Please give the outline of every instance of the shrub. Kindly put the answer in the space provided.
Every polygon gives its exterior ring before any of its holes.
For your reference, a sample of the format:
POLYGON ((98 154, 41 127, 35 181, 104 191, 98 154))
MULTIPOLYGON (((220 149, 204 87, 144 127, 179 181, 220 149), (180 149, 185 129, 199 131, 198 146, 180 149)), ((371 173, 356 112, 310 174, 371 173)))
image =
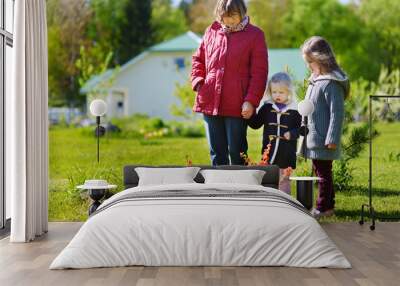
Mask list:
POLYGON ((174 121, 176 122, 171 122, 171 132, 176 136, 193 138, 204 137, 205 135, 205 130, 203 122, 200 120, 196 121, 192 121, 188 123, 174 121))
MULTIPOLYGON (((342 156, 340 160, 335 161, 333 170, 334 178, 334 186, 337 191, 349 190, 351 183, 353 179, 352 173, 353 169, 351 166, 351 160, 352 160, 360 156, 366 145, 369 141, 369 126, 366 122, 361 125, 352 127, 351 132, 347 139, 342 139, 342 156)), ((378 134, 376 130, 374 130, 371 137, 376 137, 378 134)), ((347 123, 346 125, 346 133, 350 130, 347 123)))
POLYGON ((171 114, 177 117, 184 118, 182 119, 189 120, 194 120, 195 114, 192 110, 192 108, 194 104, 195 98, 195 94, 193 90, 192 89, 191 84, 188 80, 186 83, 181 85, 179 84, 176 85, 176 89, 174 94, 177 99, 178 99, 180 105, 176 104, 172 104, 170 108, 171 114))
MULTIPOLYGON (((389 72, 387 68, 382 67, 379 78, 377 82, 372 82, 361 79, 352 82, 350 98, 347 101, 347 105, 351 111, 350 118, 359 121, 363 121, 368 120, 369 113, 369 95, 387 95, 389 96, 400 95, 400 71, 399 69, 389 72)), ((400 100, 391 100, 390 98, 386 100, 383 99, 374 101, 372 108, 374 119, 378 119, 390 122, 396 120, 400 120, 400 100)))
POLYGON ((349 163, 348 160, 340 159, 342 160, 335 161, 333 168, 334 186, 335 191, 340 191, 349 190, 350 188, 351 183, 353 179, 353 175, 352 174, 353 168, 349 167, 349 163))
POLYGON ((391 162, 400 162, 400 152, 396 154, 397 153, 391 152, 390 152, 388 157, 388 161, 391 162))

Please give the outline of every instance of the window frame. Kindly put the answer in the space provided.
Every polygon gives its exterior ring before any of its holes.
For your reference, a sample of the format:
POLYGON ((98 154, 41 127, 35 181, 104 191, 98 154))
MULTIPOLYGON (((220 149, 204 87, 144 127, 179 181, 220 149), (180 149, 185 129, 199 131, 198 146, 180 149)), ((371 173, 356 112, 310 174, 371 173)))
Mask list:
MULTIPOLYGON (((0 0, 1 9, 0 11, 1 15, 0 28, 0 57, 1 61, 0 72, 0 237, 5 235, 9 233, 10 227, 10 219, 7 219, 6 214, 6 200, 5 177, 5 126, 6 128, 5 119, 5 111, 6 83, 5 79, 6 71, 6 55, 6 50, 7 46, 13 49, 13 34, 6 30, 6 17, 5 13, 6 9, 6 0, 0 0)), ((12 15, 13 20, 15 15, 15 0, 11 0, 13 7, 12 12, 13 10, 14 15, 12 15)), ((14 30, 14 27, 11 28, 14 30)))

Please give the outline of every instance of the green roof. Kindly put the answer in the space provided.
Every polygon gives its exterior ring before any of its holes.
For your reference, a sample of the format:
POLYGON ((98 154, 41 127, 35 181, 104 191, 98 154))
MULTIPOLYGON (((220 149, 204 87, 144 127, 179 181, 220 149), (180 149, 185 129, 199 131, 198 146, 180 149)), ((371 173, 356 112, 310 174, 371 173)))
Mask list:
POLYGON ((114 69, 108 69, 108 70, 101 74, 96 75, 91 77, 84 85, 80 90, 80 93, 83 94, 87 93, 95 89, 97 85, 101 83, 102 81, 106 80, 112 76, 113 70, 114 69))
MULTIPOLYGON (((119 72, 123 71, 130 66, 133 65, 145 57, 152 52, 178 52, 185 51, 192 52, 197 49, 201 41, 201 37, 198 35, 190 31, 185 33, 172 39, 155 45, 149 48, 145 51, 130 60, 121 66, 119 72)), ((89 92, 95 88, 98 84, 104 80, 107 80, 112 74, 114 70, 108 70, 104 74, 96 75, 89 79, 85 84, 80 90, 80 93, 84 94, 89 92)))
POLYGON ((164 52, 185 51, 193 51, 197 49, 201 41, 201 37, 194 33, 190 31, 188 31, 188 32, 170 40, 161 43, 153 46, 148 49, 149 51, 158 52, 164 52))

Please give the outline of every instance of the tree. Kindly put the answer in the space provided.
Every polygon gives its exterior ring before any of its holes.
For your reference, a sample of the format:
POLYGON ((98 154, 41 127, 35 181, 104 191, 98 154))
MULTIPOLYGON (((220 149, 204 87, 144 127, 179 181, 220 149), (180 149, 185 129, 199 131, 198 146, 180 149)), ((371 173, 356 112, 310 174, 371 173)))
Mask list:
POLYGON ((135 56, 152 44, 153 34, 151 26, 151 12, 152 14, 151 0, 92 0, 90 3, 93 13, 88 35, 91 40, 95 42, 106 51, 110 50, 113 51, 113 65, 121 65, 135 56))
POLYGON ((90 19, 91 14, 86 0, 69 1, 65 0, 48 0, 47 5, 48 45, 49 79, 49 106, 77 105, 76 96, 78 94, 79 86, 77 79, 79 71, 75 64, 80 54, 80 47, 86 44, 86 29, 90 19))
POLYGON ((190 8, 189 13, 190 29, 194 32, 199 34, 203 34, 208 26, 212 24, 215 19, 214 15, 215 1, 211 0, 194 0, 190 8))
POLYGON ((367 47, 369 48, 365 52, 371 55, 378 55, 378 59, 375 65, 380 65, 382 64, 389 69, 389 72, 396 69, 400 68, 400 6, 397 0, 362 0, 357 8, 360 16, 370 31, 370 37, 373 39, 374 45, 367 47))
POLYGON ((187 31, 188 27, 185 19, 184 12, 180 9, 172 7, 170 0, 152 0, 152 7, 151 24, 153 32, 153 41, 156 43, 162 42, 166 40, 174 37, 187 31))
POLYGON ((372 44, 370 40, 370 35, 363 22, 349 6, 341 4, 336 0, 293 0, 287 13, 284 17, 283 24, 283 37, 288 42, 283 46, 290 47, 299 47, 308 38, 314 35, 322 36, 328 40, 333 47, 339 62, 352 78, 357 78, 361 76, 370 79, 375 79, 379 73, 379 67, 371 63, 371 55, 366 53, 365 49, 372 44))
POLYGON ((248 13, 251 18, 252 23, 253 23, 259 27, 264 31, 269 48, 285 48, 287 44, 285 37, 286 37, 283 30, 283 22, 287 13, 288 9, 291 4, 292 0, 272 0, 268 1, 260 0, 250 0, 248 4, 248 13))
POLYGON ((189 27, 190 25, 190 20, 189 16, 190 10, 192 3, 192 1, 190 0, 181 0, 178 7, 183 13, 186 21, 186 23, 189 27))
MULTIPOLYGON (((76 62, 76 66, 80 72, 78 79, 79 85, 81 89, 93 76, 105 73, 110 63, 112 56, 113 55, 111 51, 105 55, 103 50, 97 48, 97 46, 91 47, 88 49, 81 45, 80 52, 80 57, 76 62)), ((98 97, 101 93, 105 98, 104 94, 112 85, 115 79, 115 77, 119 71, 119 67, 115 67, 111 75, 107 80, 104 80, 98 84, 95 89, 89 91, 89 93, 85 95, 85 97, 78 97, 84 103, 86 96, 93 97, 98 97)))

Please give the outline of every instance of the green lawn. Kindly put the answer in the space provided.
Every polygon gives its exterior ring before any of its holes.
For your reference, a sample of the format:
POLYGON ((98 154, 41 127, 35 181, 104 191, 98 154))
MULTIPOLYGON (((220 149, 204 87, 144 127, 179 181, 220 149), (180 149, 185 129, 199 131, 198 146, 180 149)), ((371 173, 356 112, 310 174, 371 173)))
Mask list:
MULTIPOLYGON (((162 138, 146 140, 106 137, 101 139, 101 150, 100 165, 96 161, 96 139, 89 136, 80 129, 71 128, 60 129, 56 128, 50 130, 50 176, 49 217, 50 221, 78 221, 87 219, 88 201, 81 199, 74 186, 81 183, 86 179, 95 178, 103 178, 120 186, 118 190, 122 190, 122 167, 127 164, 148 164, 152 165, 169 164, 186 165, 186 154, 190 157, 194 164, 209 164, 208 148, 206 138, 162 138)), ((374 205, 377 211, 385 215, 400 216, 400 160, 390 159, 390 153, 395 154, 400 153, 400 122, 391 124, 380 124, 376 126, 381 135, 374 140, 374 177, 373 182, 374 188, 374 205)), ((325 221, 345 221, 358 220, 361 203, 368 203, 367 189, 368 185, 368 153, 365 149, 362 156, 352 163, 354 178, 353 185, 350 191, 336 193, 336 216, 325 221)), ((261 130, 257 131, 249 130, 248 138, 250 147, 249 152, 249 157, 258 160, 260 147, 261 130)), ((305 169, 305 164, 301 164, 298 169, 305 169)))

